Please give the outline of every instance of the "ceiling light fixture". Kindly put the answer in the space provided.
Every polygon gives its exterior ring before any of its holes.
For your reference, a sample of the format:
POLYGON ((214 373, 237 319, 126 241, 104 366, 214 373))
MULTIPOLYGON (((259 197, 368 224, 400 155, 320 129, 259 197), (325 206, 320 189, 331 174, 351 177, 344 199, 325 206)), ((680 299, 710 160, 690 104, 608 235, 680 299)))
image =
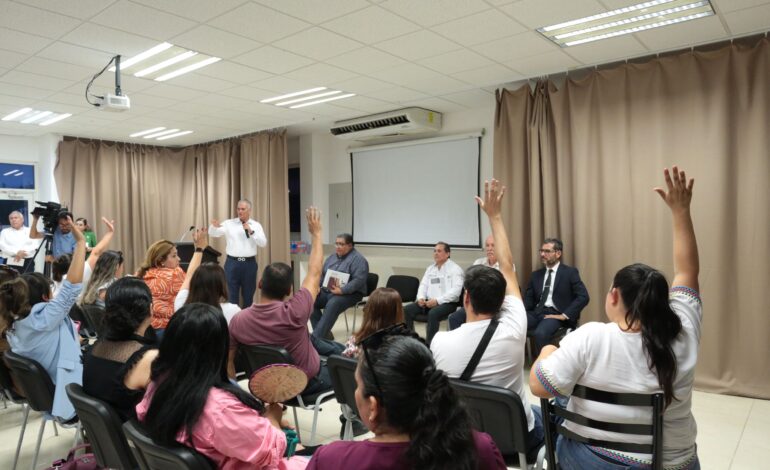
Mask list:
POLYGON ((40 111, 28 117, 21 121, 22 124, 27 124, 32 123, 52 114, 52 112, 50 111, 40 111))
POLYGON ((72 116, 72 114, 70 113, 63 113, 65 114, 60 114, 56 116, 46 120, 38 124, 41 126, 47 126, 54 123, 61 121, 72 116))
POLYGON ((167 128, 163 127, 155 127, 157 128, 153 128, 137 132, 130 135, 128 136, 131 137, 139 137, 152 133, 164 130, 167 128))
MULTIPOLYGON (((138 54, 128 59, 121 62, 121 69, 126 69, 139 62, 149 58, 162 52, 174 46, 172 44, 165 42, 157 45, 152 48, 138 54)), ((107 69, 111 72, 116 72, 116 67, 114 66, 107 69)))
POLYGON ((179 132, 179 129, 168 129, 170 130, 166 130, 159 132, 154 133, 147 135, 146 135, 142 138, 149 139, 159 137, 163 135, 171 134, 172 133, 179 132))
POLYGON ((193 133, 193 131, 189 130, 185 131, 179 132, 173 134, 162 136, 164 137, 160 137, 156 140, 164 140, 173 138, 193 133))
POLYGON ((266 99, 260 101, 260 103, 271 103, 275 101, 279 101, 284 99, 320 91, 328 89, 325 87, 318 87, 296 92, 286 94, 266 99))
POLYGON ((336 91, 332 91, 316 94, 311 95, 304 97, 294 99, 287 101, 276 103, 276 106, 282 106, 286 105, 314 99, 337 94, 341 93, 341 91, 337 90, 336 91))
POLYGON ((142 77, 150 74, 154 72, 170 66, 176 63, 180 62, 198 54, 197 52, 193 51, 187 51, 171 58, 154 65, 146 68, 134 74, 135 77, 142 77))
POLYGON ((536 29, 544 36, 562 47, 567 47, 651 29, 713 15, 714 11, 709 0, 654 0, 579 19, 569 21, 536 29))
POLYGON ((34 109, 27 107, 26 107, 9 114, 2 118, 2 121, 11 121, 28 113, 34 109))
POLYGON ((353 93, 349 93, 347 94, 334 96, 332 97, 300 104, 292 106, 290 106, 290 109, 295 109, 322 103, 337 100, 351 97, 356 95, 353 93))
POLYGON ((175 71, 166 74, 159 77, 155 78, 156 81, 165 81, 178 76, 198 69, 206 66, 212 64, 221 60, 221 58, 215 57, 211 57, 204 60, 181 68, 175 71))

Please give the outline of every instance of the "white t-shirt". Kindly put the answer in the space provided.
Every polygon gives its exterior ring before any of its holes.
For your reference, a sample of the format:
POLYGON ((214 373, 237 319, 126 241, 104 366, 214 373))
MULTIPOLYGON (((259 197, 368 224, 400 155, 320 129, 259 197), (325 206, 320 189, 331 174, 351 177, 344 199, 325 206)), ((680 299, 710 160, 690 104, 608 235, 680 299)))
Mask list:
MULTIPOLYGON (((526 340, 527 322, 526 311, 522 300, 512 295, 507 295, 501 308, 498 326, 471 378, 472 382, 480 383, 509 389, 520 396, 527 416, 528 430, 532 430, 534 426, 534 418, 524 387, 527 382, 523 377, 524 349, 526 340)), ((451 378, 459 378, 467 365, 481 340, 491 320, 465 323, 455 330, 435 333, 431 346, 437 368, 444 370, 451 378)))
MULTIPOLYGON (((576 383, 605 391, 649 394, 661 392, 656 374, 649 370, 646 354, 643 349, 641 332, 623 332, 616 323, 586 323, 563 339, 559 349, 538 364, 535 372, 539 380, 548 391, 557 396, 569 396, 576 383)), ((669 304, 682 322, 682 331, 672 345, 678 368, 673 387, 675 398, 664 413, 664 466, 669 467, 684 463, 694 455, 697 430, 691 411, 692 389, 702 322, 702 304, 697 291, 680 286, 671 288, 669 304)), ((573 397, 569 399, 568 410, 602 421, 650 424, 651 408, 604 404, 573 397)), ((651 438, 644 438, 597 430, 568 422, 564 426, 586 437, 624 442, 651 443, 651 438)), ((601 453, 628 458, 634 461, 651 464, 651 454, 628 453, 593 447, 601 453)))
MULTIPOLYGON (((242 310, 240 306, 230 303, 225 302, 220 304, 223 313, 225 317, 229 326, 229 324, 234 315, 242 310)), ((175 298, 174 304, 174 308, 175 312, 182 308, 185 304, 189 295, 189 289, 181 289, 177 294, 175 298)))

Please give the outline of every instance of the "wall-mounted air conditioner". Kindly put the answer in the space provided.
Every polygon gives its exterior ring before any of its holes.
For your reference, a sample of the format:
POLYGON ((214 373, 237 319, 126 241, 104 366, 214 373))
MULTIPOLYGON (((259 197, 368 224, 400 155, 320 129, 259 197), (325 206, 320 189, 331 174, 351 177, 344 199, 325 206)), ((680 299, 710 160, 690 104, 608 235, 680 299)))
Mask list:
POLYGON ((418 134, 440 131, 442 118, 441 113, 421 108, 413 107, 353 119, 336 122, 330 130, 332 134, 338 137, 351 140, 368 140, 392 136, 418 134))

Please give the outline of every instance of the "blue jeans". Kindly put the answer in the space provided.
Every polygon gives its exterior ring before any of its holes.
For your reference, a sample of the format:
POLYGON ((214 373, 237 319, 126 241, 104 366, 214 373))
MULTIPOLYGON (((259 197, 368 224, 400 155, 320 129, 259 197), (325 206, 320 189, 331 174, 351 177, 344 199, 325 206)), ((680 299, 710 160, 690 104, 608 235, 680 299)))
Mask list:
POLYGON ((255 257, 243 258, 235 258, 228 255, 224 267, 228 290, 228 302, 241 306, 243 308, 250 306, 254 301, 254 295, 256 290, 258 265, 255 257), (242 294, 243 303, 239 302, 242 294))
MULTIPOLYGON (((601 457, 591 450, 587 445, 574 441, 563 436, 559 436, 557 443, 557 447, 556 452, 560 468, 564 470, 579 469, 610 470, 650 470, 650 465, 633 464, 629 464, 618 461, 613 463, 609 457, 601 457)), ((701 470, 697 456, 694 461, 685 470, 701 470)))
POLYGON ((544 428, 541 408, 536 405, 530 405, 534 416, 534 428, 527 433, 527 458, 528 462, 533 463, 536 461, 538 451, 544 444, 544 428))
POLYGON ((340 314, 349 308, 353 306, 363 298, 363 295, 359 293, 343 295, 335 295, 325 290, 321 290, 318 295, 314 304, 314 309, 310 318, 313 329, 312 336, 316 338, 324 338, 331 330, 340 314))
POLYGON ((459 327, 466 322, 466 313, 465 308, 461 307, 453 313, 449 315, 448 319, 449 329, 453 330, 459 327))

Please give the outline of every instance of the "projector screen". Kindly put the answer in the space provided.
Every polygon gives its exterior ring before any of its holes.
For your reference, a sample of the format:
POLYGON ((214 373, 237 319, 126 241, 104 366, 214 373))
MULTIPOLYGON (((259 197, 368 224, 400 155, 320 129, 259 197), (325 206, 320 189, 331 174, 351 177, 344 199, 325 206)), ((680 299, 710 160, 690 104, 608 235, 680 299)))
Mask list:
POLYGON ((433 246, 437 241, 444 241, 453 246, 475 248, 480 246, 480 212, 474 198, 479 192, 480 136, 464 136, 451 138, 429 139, 398 144, 351 149, 353 193, 353 235, 355 243, 383 245, 433 246))

